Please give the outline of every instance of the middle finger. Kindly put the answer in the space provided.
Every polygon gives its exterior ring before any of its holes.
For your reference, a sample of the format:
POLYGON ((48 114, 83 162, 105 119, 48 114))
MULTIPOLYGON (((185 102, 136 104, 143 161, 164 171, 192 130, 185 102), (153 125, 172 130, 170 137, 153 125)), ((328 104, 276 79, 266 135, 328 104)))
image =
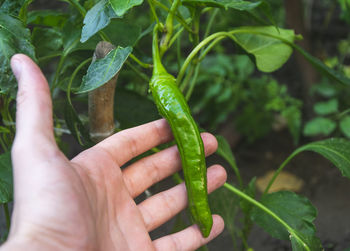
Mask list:
MULTIPOLYGON (((177 147, 173 146, 152 155, 144 158, 134 163, 123 170, 124 181, 127 187, 132 198, 134 198, 143 192, 151 186, 156 183, 174 173, 180 170, 181 166, 181 161, 177 147)), ((204 145, 205 152, 206 156, 212 154, 216 151, 217 147, 217 142, 214 136, 208 133, 202 133, 201 135, 204 145)))

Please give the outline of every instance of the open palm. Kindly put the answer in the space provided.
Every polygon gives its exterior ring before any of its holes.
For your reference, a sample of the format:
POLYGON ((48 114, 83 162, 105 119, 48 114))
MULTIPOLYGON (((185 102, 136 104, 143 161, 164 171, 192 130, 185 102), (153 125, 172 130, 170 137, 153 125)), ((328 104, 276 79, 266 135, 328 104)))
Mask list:
MULTIPOLYGON (((148 233, 166 222, 186 207, 187 201, 185 185, 181 184, 146 199, 138 205, 134 202, 134 198, 159 181, 178 171, 182 167, 178 152, 175 146, 144 158, 123 169, 119 168, 131 159, 156 146, 171 140, 171 131, 165 120, 159 120, 115 134, 91 148, 83 152, 70 161, 61 153, 56 145, 53 133, 52 107, 49 89, 46 81, 39 68, 25 55, 17 55, 12 60, 12 65, 19 83, 19 89, 17 99, 17 131, 12 153, 12 157, 14 169, 15 201, 12 224, 9 240, 2 248, 31 247, 36 250, 186 250, 193 250, 213 239, 223 230, 223 222, 220 216, 214 216, 214 224, 210 236, 204 239, 196 226, 189 227, 179 232, 152 241, 148 233)), ((208 169, 208 190, 212 191, 222 185, 227 177, 222 166, 215 165, 208 169)), ((202 134, 207 155, 213 153, 218 145, 215 139, 211 134, 202 134)))

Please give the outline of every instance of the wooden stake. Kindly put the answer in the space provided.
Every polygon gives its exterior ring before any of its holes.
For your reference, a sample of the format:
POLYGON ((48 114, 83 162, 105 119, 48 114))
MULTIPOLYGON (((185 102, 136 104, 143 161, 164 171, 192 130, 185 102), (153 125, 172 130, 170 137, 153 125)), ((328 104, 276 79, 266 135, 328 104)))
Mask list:
MULTIPOLYGON (((111 80, 102 86, 90 92, 88 97, 89 107, 89 111, 90 133, 91 138, 94 142, 98 142, 108 137, 114 133, 115 126, 114 117, 114 96, 118 75, 117 73, 111 80)), ((108 42, 102 41, 96 47, 94 55, 93 60, 104 58, 107 54, 115 48, 115 46, 108 42)))

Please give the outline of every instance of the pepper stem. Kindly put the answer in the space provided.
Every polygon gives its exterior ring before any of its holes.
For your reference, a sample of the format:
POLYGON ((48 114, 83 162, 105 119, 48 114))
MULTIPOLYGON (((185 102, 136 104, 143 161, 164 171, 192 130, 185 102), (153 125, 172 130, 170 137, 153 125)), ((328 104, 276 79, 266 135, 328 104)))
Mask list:
POLYGON ((152 47, 153 65, 153 75, 158 75, 162 74, 167 73, 164 67, 161 62, 161 59, 158 44, 158 25, 155 25, 154 29, 153 30, 153 36, 152 47))

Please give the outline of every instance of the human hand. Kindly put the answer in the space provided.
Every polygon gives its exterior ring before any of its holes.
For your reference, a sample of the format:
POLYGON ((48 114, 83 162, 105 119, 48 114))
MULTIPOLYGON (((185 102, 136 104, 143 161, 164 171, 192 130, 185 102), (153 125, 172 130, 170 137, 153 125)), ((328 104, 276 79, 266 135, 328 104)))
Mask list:
MULTIPOLYGON (((32 250, 187 250, 194 250, 212 240, 223 230, 224 224, 221 216, 213 215, 214 223, 209 238, 203 238, 197 226, 193 225, 177 233, 171 234, 152 241, 148 233, 166 222, 186 207, 187 199, 185 184, 181 184, 148 198, 137 205, 134 198, 159 181, 178 171, 182 167, 178 152, 175 146, 141 159, 122 170, 121 166, 134 157, 160 144, 167 142, 172 138, 170 129, 165 120, 159 120, 115 134, 80 154, 70 161, 61 153, 55 142, 53 131, 52 108, 49 87, 39 68, 26 56, 17 55, 12 58, 11 64, 19 83, 17 99, 16 135, 12 151, 15 193, 14 198, 15 203, 12 218, 12 225, 8 241, 2 246, 2 250, 25 248, 32 250)), ((208 191, 210 192, 221 186, 226 181, 226 172, 221 166, 215 165, 208 169, 208 191)), ((202 134, 206 155, 212 154, 217 149, 217 142, 211 134, 202 134)))

